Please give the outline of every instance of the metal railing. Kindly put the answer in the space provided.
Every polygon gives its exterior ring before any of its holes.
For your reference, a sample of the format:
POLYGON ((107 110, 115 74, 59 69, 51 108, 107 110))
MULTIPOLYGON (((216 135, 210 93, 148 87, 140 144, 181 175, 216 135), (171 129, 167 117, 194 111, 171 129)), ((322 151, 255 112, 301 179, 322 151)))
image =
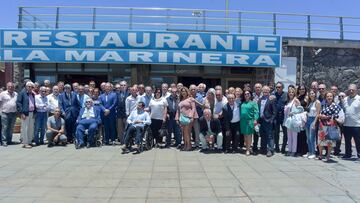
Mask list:
POLYGON ((154 30, 177 31, 217 32, 232 33, 282 35, 286 37, 317 38, 327 38, 345 40, 349 40, 360 39, 360 17, 330 16, 306 14, 267 12, 244 11, 234 10, 181 9, 179 8, 156 8, 126 7, 98 7, 76 6, 30 6, 28 7, 19 7, 19 13, 18 28, 53 29, 107 29, 130 30, 154 30))

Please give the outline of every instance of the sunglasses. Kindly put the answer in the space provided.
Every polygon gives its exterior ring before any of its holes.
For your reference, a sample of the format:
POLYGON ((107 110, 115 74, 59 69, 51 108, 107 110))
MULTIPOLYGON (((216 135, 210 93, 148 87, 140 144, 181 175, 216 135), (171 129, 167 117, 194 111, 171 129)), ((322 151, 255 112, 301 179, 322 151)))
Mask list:
POLYGON ((281 86, 277 86, 276 89, 278 89, 283 88, 281 86))
POLYGON ((91 101, 86 101, 86 103, 91 103, 91 101))

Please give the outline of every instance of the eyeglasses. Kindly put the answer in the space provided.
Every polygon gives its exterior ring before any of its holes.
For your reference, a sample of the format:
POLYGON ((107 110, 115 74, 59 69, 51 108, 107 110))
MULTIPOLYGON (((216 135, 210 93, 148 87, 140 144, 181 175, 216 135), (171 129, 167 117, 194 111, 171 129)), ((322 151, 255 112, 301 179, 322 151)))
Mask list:
POLYGON ((277 89, 283 88, 280 86, 276 86, 276 90, 277 89))
POLYGON ((243 95, 250 95, 250 93, 246 93, 243 95))
POLYGON ((319 90, 324 90, 326 88, 319 88, 319 90))
POLYGON ((86 101, 86 103, 91 103, 91 101, 86 101))
POLYGON ((339 97, 344 98, 346 96, 342 95, 339 95, 339 97))
POLYGON ((299 90, 303 91, 306 89, 302 88, 299 90))

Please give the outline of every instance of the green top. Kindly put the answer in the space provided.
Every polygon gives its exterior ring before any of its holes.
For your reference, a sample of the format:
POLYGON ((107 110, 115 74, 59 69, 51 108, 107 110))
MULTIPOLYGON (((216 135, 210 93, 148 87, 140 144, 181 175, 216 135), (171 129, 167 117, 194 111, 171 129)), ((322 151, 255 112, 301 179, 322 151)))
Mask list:
POLYGON ((249 102, 244 102, 241 104, 240 115, 240 129, 242 134, 246 135, 250 135, 254 134, 254 121, 258 119, 259 117, 258 103, 251 101, 247 101, 249 102))

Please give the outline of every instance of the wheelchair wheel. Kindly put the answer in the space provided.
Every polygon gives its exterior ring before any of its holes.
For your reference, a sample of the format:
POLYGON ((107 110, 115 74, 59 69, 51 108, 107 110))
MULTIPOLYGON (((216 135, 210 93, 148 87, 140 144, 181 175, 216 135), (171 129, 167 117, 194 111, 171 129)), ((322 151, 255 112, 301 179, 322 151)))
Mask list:
POLYGON ((144 145, 143 143, 144 147, 144 150, 151 150, 154 146, 155 143, 154 142, 153 136, 150 128, 147 128, 144 134, 144 145))

